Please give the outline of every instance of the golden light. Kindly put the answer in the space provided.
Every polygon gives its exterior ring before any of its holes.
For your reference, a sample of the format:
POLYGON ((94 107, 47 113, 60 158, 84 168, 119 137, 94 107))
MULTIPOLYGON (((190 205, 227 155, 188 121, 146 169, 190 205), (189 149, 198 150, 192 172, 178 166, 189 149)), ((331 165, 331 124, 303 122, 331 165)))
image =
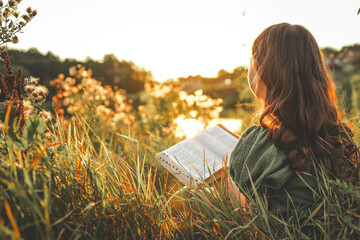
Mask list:
MULTIPOLYGON (((175 136, 180 138, 184 137, 186 138, 190 138, 194 137, 197 133, 203 130, 204 130, 204 125, 200 120, 192 119, 187 119, 177 118, 179 119, 175 119, 174 123, 178 124, 176 131, 175 136)), ((235 133, 239 133, 241 131, 242 125, 242 121, 239 119, 228 119, 218 118, 220 119, 216 119, 212 120, 209 124, 209 127, 214 126, 218 124, 221 124, 231 131, 235 133)))

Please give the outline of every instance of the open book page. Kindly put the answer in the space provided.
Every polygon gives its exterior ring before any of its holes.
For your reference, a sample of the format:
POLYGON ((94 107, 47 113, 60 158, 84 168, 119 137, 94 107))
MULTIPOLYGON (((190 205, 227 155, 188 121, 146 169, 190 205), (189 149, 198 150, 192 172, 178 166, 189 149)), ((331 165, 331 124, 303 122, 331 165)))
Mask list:
POLYGON ((186 184, 183 179, 179 178, 180 175, 175 173, 173 169, 177 169, 181 172, 188 182, 199 182, 208 178, 220 169, 225 166, 225 161, 227 156, 229 157, 232 150, 238 140, 237 136, 220 126, 216 126, 207 129, 199 133, 192 139, 184 140, 165 150, 160 154, 167 157, 171 163, 164 165, 165 161, 161 162, 164 166, 171 169, 173 174, 177 177, 186 184))
POLYGON ((229 157, 232 150, 237 142, 239 138, 222 127, 218 125, 213 127, 212 127, 205 130, 201 132, 193 138, 195 140, 202 144, 205 148, 210 150, 213 154, 215 154, 218 159, 224 160, 227 155, 229 157))
POLYGON ((163 152, 170 158, 184 169, 187 175, 191 177, 193 181, 199 181, 204 180, 210 176, 209 169, 212 174, 221 167, 222 163, 214 153, 208 149, 207 149, 200 143, 192 139, 188 139, 180 142, 177 144, 164 151, 163 152))

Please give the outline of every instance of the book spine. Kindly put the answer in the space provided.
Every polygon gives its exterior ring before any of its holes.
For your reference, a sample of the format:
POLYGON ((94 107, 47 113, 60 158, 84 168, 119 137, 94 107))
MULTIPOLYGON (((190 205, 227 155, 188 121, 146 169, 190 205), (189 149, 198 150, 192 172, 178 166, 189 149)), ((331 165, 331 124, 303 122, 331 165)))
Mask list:
POLYGON ((157 156, 156 157, 160 160, 158 161, 181 181, 186 185, 187 185, 191 184, 192 180, 191 176, 183 171, 180 167, 168 160, 171 158, 166 154, 162 152, 162 153, 157 156))

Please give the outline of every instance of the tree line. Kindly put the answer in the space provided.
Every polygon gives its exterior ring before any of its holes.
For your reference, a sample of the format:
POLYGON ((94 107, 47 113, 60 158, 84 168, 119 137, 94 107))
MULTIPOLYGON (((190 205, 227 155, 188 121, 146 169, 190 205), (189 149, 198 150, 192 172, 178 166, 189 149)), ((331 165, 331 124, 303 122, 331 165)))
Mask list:
MULTIPOLYGON (((39 51, 35 48, 31 48, 27 50, 22 50, 12 49, 8 50, 14 70, 21 66, 25 77, 32 76, 40 78, 40 84, 47 87, 49 90, 48 100, 55 94, 55 89, 50 85, 50 81, 54 79, 61 73, 67 74, 70 67, 80 64, 91 70, 92 68, 93 77, 102 82, 103 85, 109 85, 116 89, 117 88, 125 89, 127 94, 133 97, 137 95, 145 89, 145 82, 154 81, 151 72, 137 66, 131 61, 120 60, 113 54, 105 54, 102 60, 94 60, 89 57, 82 61, 71 58, 62 59, 50 51, 44 54, 39 51)), ((338 95, 345 111, 349 114, 355 110, 360 110, 360 45, 356 44, 350 46, 346 46, 339 50, 334 48, 328 47, 322 49, 326 62, 333 77, 336 83, 338 91, 338 95)), ((220 70, 218 76, 212 79, 203 77, 199 75, 195 77, 203 82, 204 93, 208 94, 213 97, 220 97, 224 98, 225 108, 232 108, 235 103, 250 102, 250 95, 246 93, 247 85, 246 77, 247 73, 246 67, 237 67, 231 72, 220 70), (218 83, 230 78, 231 85, 220 85, 218 83)), ((1 64, 0 71, 5 73, 4 64, 1 64)))

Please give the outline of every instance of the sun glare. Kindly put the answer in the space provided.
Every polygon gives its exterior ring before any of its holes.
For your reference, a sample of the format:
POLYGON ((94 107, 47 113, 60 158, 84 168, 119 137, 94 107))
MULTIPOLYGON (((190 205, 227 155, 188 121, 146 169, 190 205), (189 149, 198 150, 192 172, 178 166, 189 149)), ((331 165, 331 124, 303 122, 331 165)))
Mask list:
POLYGON ((190 138, 194 137, 196 134, 204 129, 204 125, 202 124, 200 120, 194 119, 178 119, 180 118, 174 120, 175 123, 178 124, 176 131, 175 136, 181 138, 183 137, 190 138))
MULTIPOLYGON (((204 130, 204 125, 200 120, 194 119, 185 119, 179 118, 174 121, 174 123, 178 124, 176 131, 175 136, 181 138, 183 137, 188 138, 192 138, 198 133, 203 130, 204 130)), ((239 133, 240 132, 242 127, 242 123, 240 119, 225 119, 219 118, 221 119, 216 119, 212 120, 209 124, 209 127, 214 126, 218 124, 221 124, 226 128, 235 133, 239 133)))

